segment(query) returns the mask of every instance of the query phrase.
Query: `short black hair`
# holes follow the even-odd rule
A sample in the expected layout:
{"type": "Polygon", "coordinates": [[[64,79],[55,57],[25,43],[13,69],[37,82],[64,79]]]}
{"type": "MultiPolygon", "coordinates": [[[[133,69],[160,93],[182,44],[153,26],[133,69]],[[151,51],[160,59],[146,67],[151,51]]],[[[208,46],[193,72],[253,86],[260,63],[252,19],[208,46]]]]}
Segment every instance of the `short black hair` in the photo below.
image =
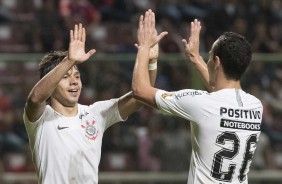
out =
{"type": "Polygon", "coordinates": [[[40,79],[42,78],[53,69],[68,55],[68,51],[55,51],[53,52],[47,53],[41,60],[39,64],[40,79]]]}
{"type": "MultiPolygon", "coordinates": [[[[47,53],[41,60],[39,64],[39,69],[38,67],[40,74],[40,79],[41,79],[58,65],[59,65],[68,54],[68,51],[52,51],[54,52],[47,53]]],[[[49,98],[46,100],[47,104],[50,104],[50,98],[49,98]]],[[[75,65],[75,66],[79,71],[78,65],[75,65]]]]}
{"type": "Polygon", "coordinates": [[[217,56],[219,57],[226,77],[229,79],[236,80],[240,80],[243,74],[244,74],[250,63],[252,58],[252,54],[251,47],[250,43],[244,37],[237,33],[233,32],[225,32],[217,39],[217,43],[214,46],[212,51],[214,57],[217,56]]]}

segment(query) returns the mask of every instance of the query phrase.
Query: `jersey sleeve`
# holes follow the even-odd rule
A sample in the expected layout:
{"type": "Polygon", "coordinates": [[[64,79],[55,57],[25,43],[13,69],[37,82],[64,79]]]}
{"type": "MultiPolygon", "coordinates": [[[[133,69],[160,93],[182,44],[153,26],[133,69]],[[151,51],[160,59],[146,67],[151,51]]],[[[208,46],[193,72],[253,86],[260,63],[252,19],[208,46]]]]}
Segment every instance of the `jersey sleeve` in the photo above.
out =
{"type": "Polygon", "coordinates": [[[44,112],[43,113],[37,121],[33,122],[30,121],[27,116],[25,109],[24,108],[23,119],[25,126],[25,127],[29,136],[29,138],[32,143],[33,146],[34,142],[32,141],[36,140],[34,138],[38,128],[43,125],[44,120],[51,112],[51,107],[47,105],[45,108],[44,112]]]}
{"type": "Polygon", "coordinates": [[[105,130],[109,127],[116,123],[121,121],[125,121],[127,119],[122,119],[119,113],[118,106],[118,99],[110,99],[112,100],[101,101],[97,102],[92,105],[90,105],[90,110],[93,111],[99,111],[100,113],[100,114],[104,120],[105,124],[105,130]]]}
{"type": "Polygon", "coordinates": [[[158,108],[163,114],[172,115],[176,115],[191,121],[197,122],[203,117],[204,111],[204,107],[205,97],[208,93],[205,91],[189,89],[184,89],[186,90],[182,90],[174,92],[169,92],[161,90],[158,90],[156,94],[155,98],[158,108]]]}

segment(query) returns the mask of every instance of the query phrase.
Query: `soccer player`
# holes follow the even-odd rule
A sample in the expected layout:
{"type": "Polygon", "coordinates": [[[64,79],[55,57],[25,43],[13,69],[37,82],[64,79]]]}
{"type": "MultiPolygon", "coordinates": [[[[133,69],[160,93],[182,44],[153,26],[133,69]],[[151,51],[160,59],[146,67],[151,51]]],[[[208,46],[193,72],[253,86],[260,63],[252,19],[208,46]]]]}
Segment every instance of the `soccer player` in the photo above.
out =
{"type": "Polygon", "coordinates": [[[199,54],[199,38],[201,27],[200,22],[195,19],[191,24],[191,32],[188,40],[183,40],[186,55],[192,62],[203,78],[209,92],[201,90],[185,89],[173,92],[169,92],[155,88],[150,85],[147,67],[149,59],[149,49],[159,41],[154,34],[155,18],[153,12],[146,11],[144,21],[144,32],[139,32],[139,37],[143,38],[139,43],[137,58],[134,68],[132,86],[134,96],[139,100],[159,110],[165,114],[178,116],[190,121],[191,125],[192,145],[192,154],[188,180],[188,184],[247,184],[249,180],[247,176],[259,136],[263,110],[261,102],[255,97],[245,92],[241,89],[240,82],[241,77],[249,65],[252,56],[250,45],[244,38],[238,34],[231,32],[223,33],[214,43],[209,53],[209,59],[207,65],[199,54]]]}
{"type": "MultiPolygon", "coordinates": [[[[70,30],[70,39],[68,52],[59,51],[47,54],[40,62],[40,79],[30,92],[25,106],[23,118],[28,133],[32,154],[40,184],[98,184],[98,167],[101,155],[101,149],[103,134],[105,130],[115,123],[126,120],[128,116],[135,112],[142,104],[134,99],[131,91],[120,98],[97,102],[88,106],[77,103],[82,89],[82,85],[78,65],[88,60],[96,51],[93,49],[85,54],[85,47],[86,35],[85,30],[81,24],[75,25],[74,30],[70,30]]],[[[155,66],[154,62],[157,62],[158,52],[158,45],[151,50],[151,65],[155,66]]],[[[156,67],[150,67],[150,78],[153,86],[155,81],[156,71],[156,67]]]]}

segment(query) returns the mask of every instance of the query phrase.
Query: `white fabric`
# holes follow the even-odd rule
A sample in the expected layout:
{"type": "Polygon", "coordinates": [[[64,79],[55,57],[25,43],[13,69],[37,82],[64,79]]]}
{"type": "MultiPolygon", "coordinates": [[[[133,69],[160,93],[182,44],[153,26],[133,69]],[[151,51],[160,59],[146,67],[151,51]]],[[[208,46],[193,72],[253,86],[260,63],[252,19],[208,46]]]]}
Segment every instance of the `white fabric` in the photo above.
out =
{"type": "Polygon", "coordinates": [[[100,161],[103,132],[110,126],[119,121],[123,121],[118,110],[117,99],[112,100],[97,102],[90,106],[78,105],[78,114],[74,117],[66,117],[54,111],[51,106],[47,105],[43,115],[34,123],[30,122],[24,111],[24,121],[28,134],[34,162],[36,166],[40,184],[98,184],[98,166],[100,161]]]}
{"type": "Polygon", "coordinates": [[[257,141],[260,133],[260,127],[263,110],[261,102],[253,96],[241,90],[231,89],[225,89],[211,93],[204,91],[187,89],[175,92],[169,92],[158,90],[155,98],[159,109],[164,113],[170,115],[176,115],[191,121],[192,149],[192,154],[188,180],[188,184],[225,184],[229,183],[236,184],[247,184],[248,180],[247,175],[253,154],[255,150],[257,141]],[[234,170],[230,172],[233,166],[234,170]]]}

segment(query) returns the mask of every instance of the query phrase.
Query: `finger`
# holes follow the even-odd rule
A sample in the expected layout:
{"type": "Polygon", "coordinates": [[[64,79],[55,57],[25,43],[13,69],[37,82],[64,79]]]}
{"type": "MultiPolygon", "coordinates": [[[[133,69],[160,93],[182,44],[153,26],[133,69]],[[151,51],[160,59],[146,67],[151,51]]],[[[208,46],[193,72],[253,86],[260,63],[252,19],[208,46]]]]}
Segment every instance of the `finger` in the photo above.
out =
{"type": "Polygon", "coordinates": [[[96,50],[95,49],[91,49],[91,50],[86,53],[88,54],[86,54],[88,58],[89,58],[96,53],[96,50]]]}
{"type": "Polygon", "coordinates": [[[83,24],[79,23],[78,30],[78,40],[82,41],[83,34],[82,25],[83,24]]]}
{"type": "MultiPolygon", "coordinates": [[[[194,37],[194,33],[196,32],[194,32],[195,28],[194,25],[195,27],[194,22],[191,22],[190,35],[190,37],[194,37]]],[[[194,21],[195,21],[195,20],[194,19],[194,21]]]]}
{"type": "Polygon", "coordinates": [[[157,31],[158,30],[154,29],[153,34],[156,35],[157,35],[157,31]]]}
{"type": "Polygon", "coordinates": [[[77,40],[78,38],[78,27],[76,23],[74,30],[74,40],[77,40]]]}
{"type": "Polygon", "coordinates": [[[194,34],[198,34],[200,25],[199,24],[200,22],[196,19],[195,18],[194,25],[194,34]]]}
{"type": "Polygon", "coordinates": [[[182,39],[182,41],[184,48],[186,48],[188,43],[187,44],[187,40],[186,39],[182,39]]]}
{"type": "Polygon", "coordinates": [[[157,41],[158,39],[158,42],[165,36],[169,33],[167,32],[162,32],[161,34],[160,32],[160,36],[159,34],[157,41]]]}
{"type": "Polygon", "coordinates": [[[153,13],[151,9],[150,12],[151,18],[150,16],[151,20],[150,22],[151,24],[151,29],[155,29],[155,14],[154,11],[153,13]]]}
{"type": "Polygon", "coordinates": [[[71,43],[74,39],[73,30],[70,30],[70,41],[71,43]]]}
{"type": "Polygon", "coordinates": [[[139,18],[139,29],[143,28],[143,22],[144,16],[142,14],[139,18]]]}
{"type": "Polygon", "coordinates": [[[147,31],[149,27],[149,23],[150,19],[149,21],[150,16],[148,15],[150,15],[149,11],[146,11],[144,21],[144,30],[147,31]]]}
{"type": "Polygon", "coordinates": [[[194,23],[193,27],[194,25],[193,30],[193,36],[197,36],[198,39],[200,31],[201,30],[201,26],[200,21],[199,22],[196,18],[194,22],[194,23]]]}
{"type": "Polygon", "coordinates": [[[86,32],[85,28],[82,28],[82,40],[80,41],[85,42],[86,40],[86,32]]]}
{"type": "Polygon", "coordinates": [[[201,23],[202,22],[198,21],[197,28],[197,32],[200,33],[201,27],[201,23]]]}

